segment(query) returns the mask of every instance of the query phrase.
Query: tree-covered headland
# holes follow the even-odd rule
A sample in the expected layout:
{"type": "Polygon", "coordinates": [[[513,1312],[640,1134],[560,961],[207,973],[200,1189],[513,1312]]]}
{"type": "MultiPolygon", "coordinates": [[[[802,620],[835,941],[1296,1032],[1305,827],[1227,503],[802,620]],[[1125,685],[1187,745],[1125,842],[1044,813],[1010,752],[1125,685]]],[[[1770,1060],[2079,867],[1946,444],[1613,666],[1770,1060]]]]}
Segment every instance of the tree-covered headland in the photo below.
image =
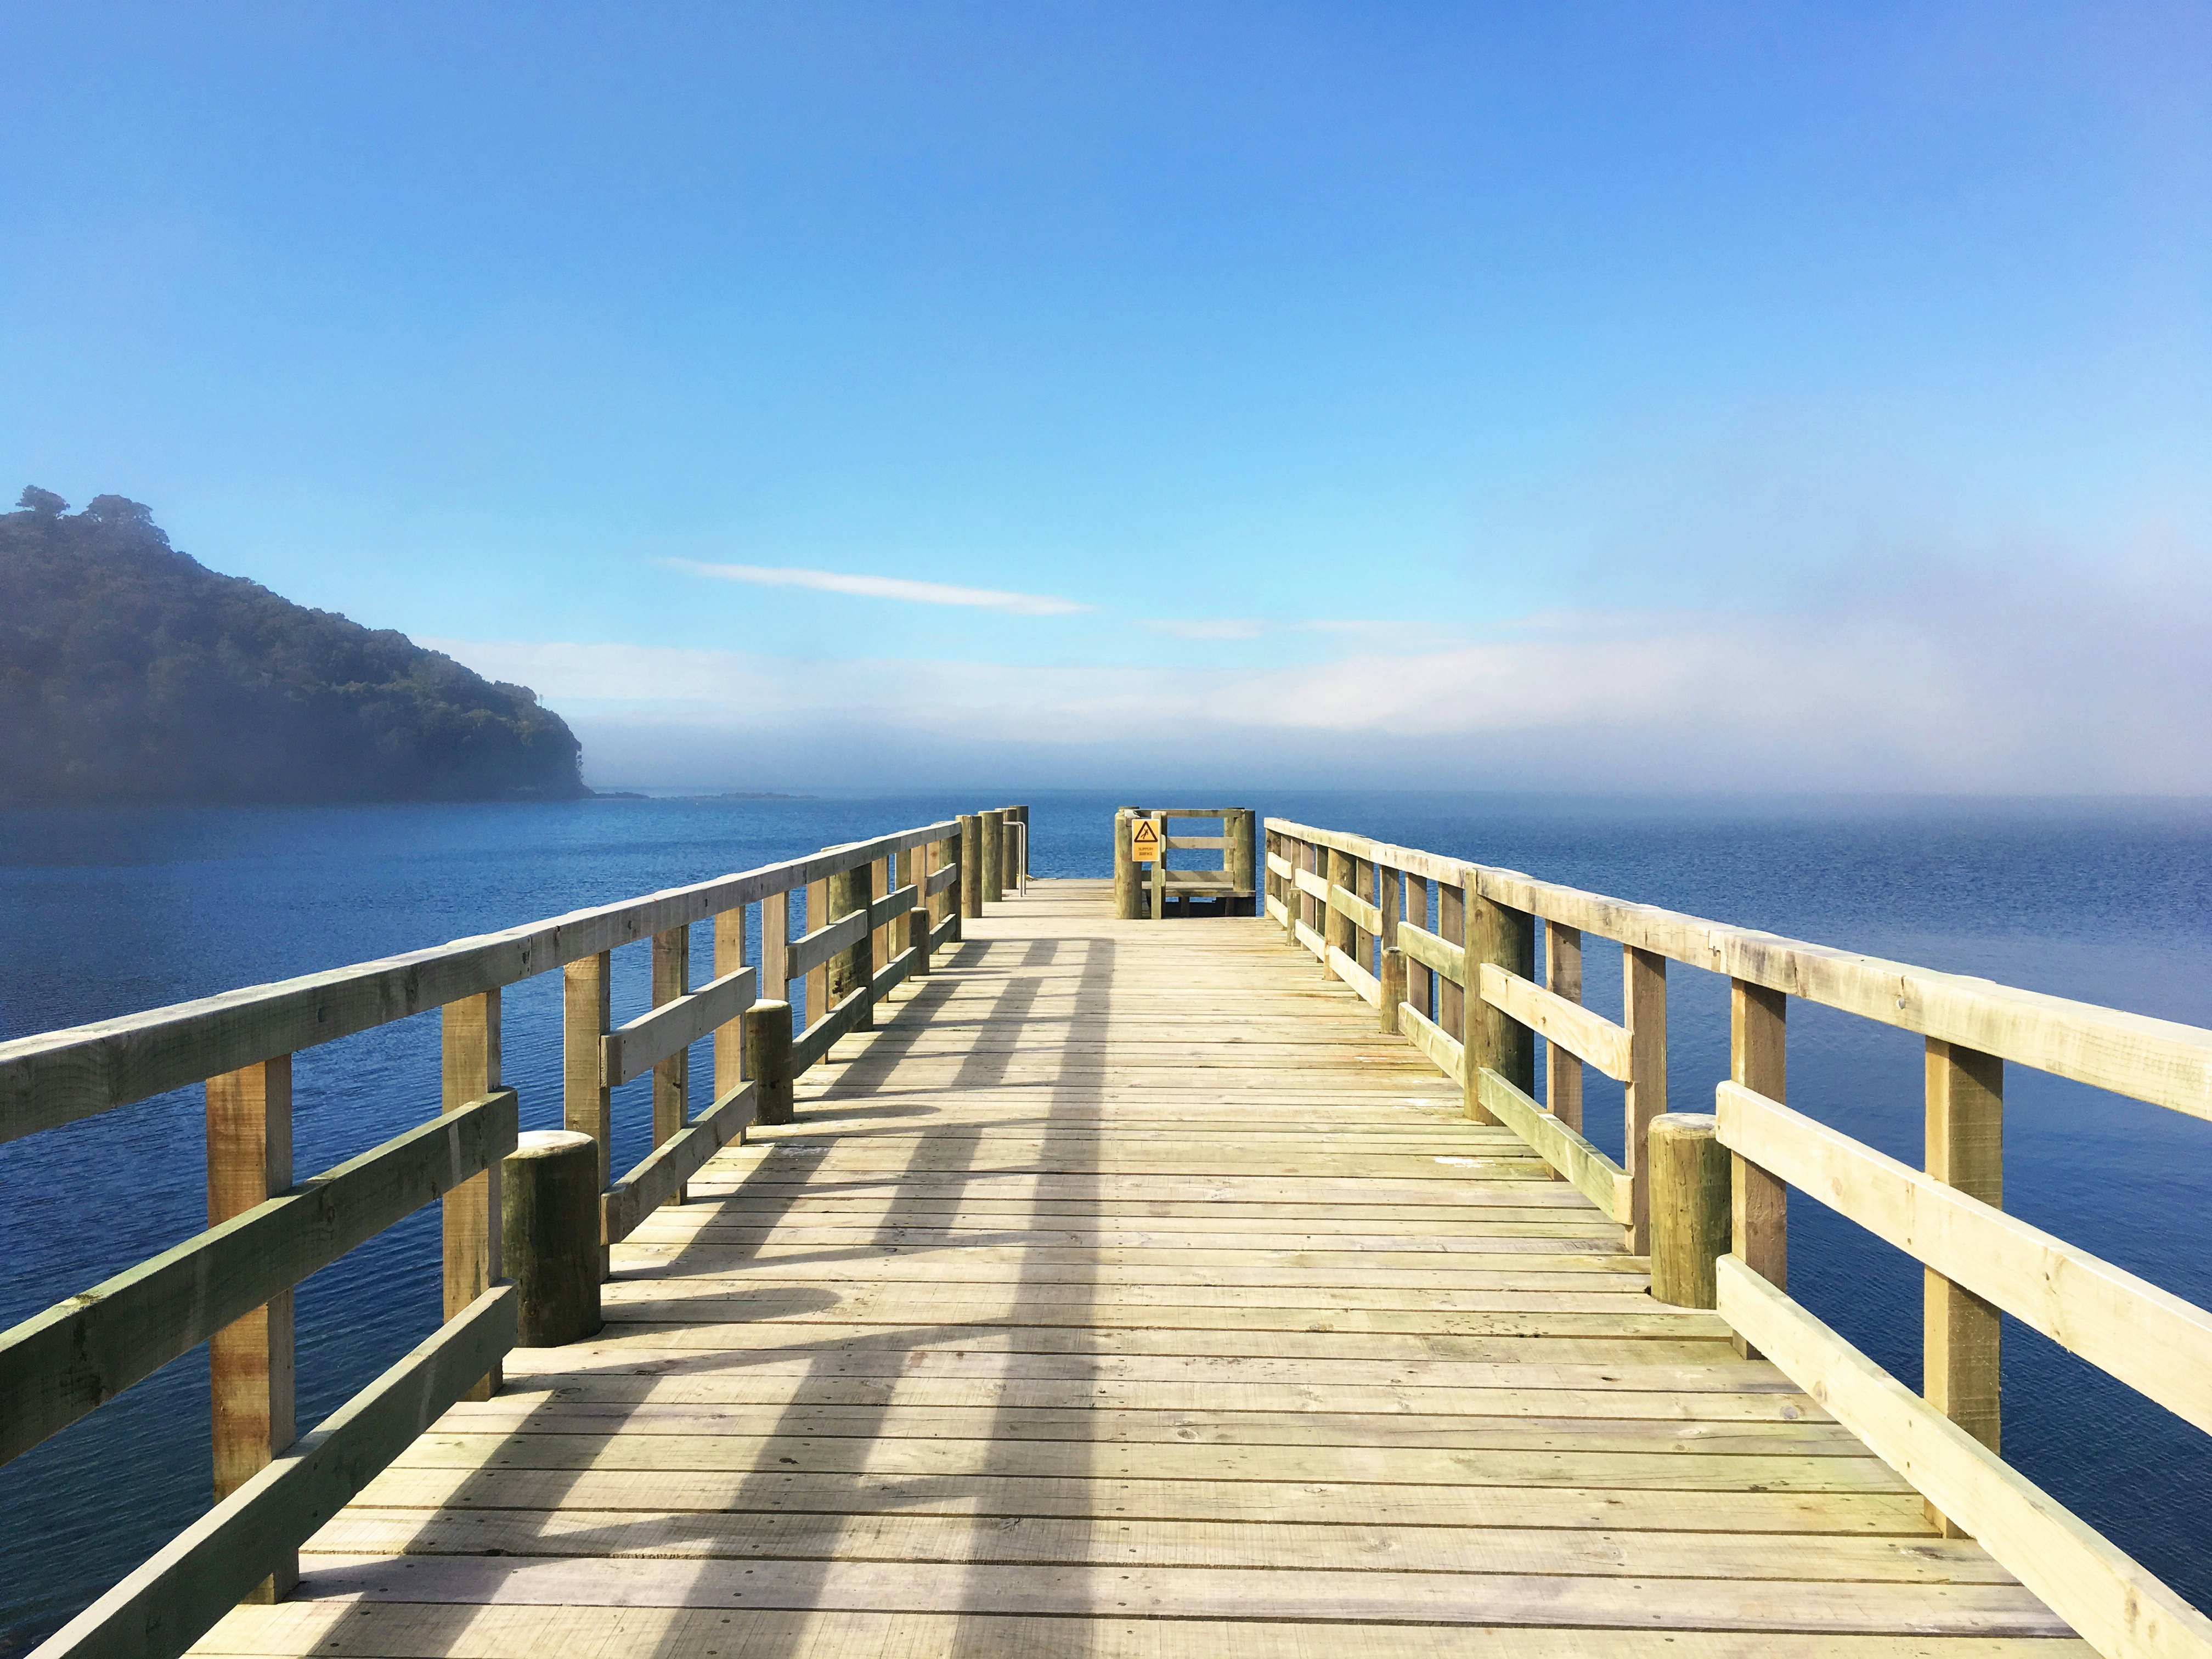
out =
{"type": "Polygon", "coordinates": [[[398,633],[295,604],[250,580],[219,574],[173,548],[144,506],[116,495],[100,495],[75,514],[58,495],[33,487],[0,520],[0,804],[273,803],[559,799],[583,796],[579,744],[564,721],[523,686],[493,683],[398,633]]]}

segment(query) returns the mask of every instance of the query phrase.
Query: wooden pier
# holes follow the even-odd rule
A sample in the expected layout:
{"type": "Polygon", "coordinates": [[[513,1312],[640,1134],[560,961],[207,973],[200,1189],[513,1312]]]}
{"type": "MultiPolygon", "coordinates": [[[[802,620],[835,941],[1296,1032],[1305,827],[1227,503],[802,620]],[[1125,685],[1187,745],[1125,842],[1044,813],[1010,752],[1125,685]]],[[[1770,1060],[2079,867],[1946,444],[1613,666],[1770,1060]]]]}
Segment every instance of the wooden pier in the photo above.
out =
{"type": "MultiPolygon", "coordinates": [[[[1133,921],[1108,880],[1019,881],[981,822],[938,825],[561,922],[524,971],[562,966],[571,994],[568,1121],[597,1138],[609,1079],[664,1068],[661,1148],[602,1198],[601,1328],[560,1346],[514,1346],[514,1297],[466,1194],[514,1137],[490,1019],[447,1017],[449,1116],[482,1143],[446,1157],[449,1325],[314,1437],[270,1449],[209,1520],[48,1644],[61,1655],[453,1659],[911,1656],[1803,1655],[2212,1654],[2212,1626],[1996,1458],[1994,1310],[2026,1317],[2203,1426],[2212,1319],[1968,1196],[1969,1181],[1908,1170],[1780,1105],[1782,1009],[1796,994],[1929,1031],[1933,1164],[1978,1180],[1990,1173],[1990,1052],[2212,1114],[2212,1034],[1773,939],[1347,836],[1268,821],[1261,916],[1133,921]],[[1778,1187],[1786,1180],[1929,1262],[1930,1394],[1909,1394],[1788,1299],[1778,1187]],[[1736,1061],[1716,1121],[1664,1113],[1665,960],[1734,976],[1736,1061]],[[766,906],[764,962],[743,964],[743,927],[718,923],[717,977],[697,990],[672,965],[654,1015],[607,1030],[604,947],[714,918],[766,906]],[[1582,1063],[1629,1083],[1630,1168],[1580,1135],[1582,1063]],[[1581,1006],[1582,932],[1626,940],[1628,992],[1620,1023],[1581,1006]],[[670,1062],[714,1030],[717,1097],[702,1110],[670,1062]],[[1675,1284],[1705,1285],[1701,1308],[1654,1298],[1652,1251],[1672,1250],[1675,1284]],[[821,987],[796,1037],[771,994],[812,974],[821,987]],[[790,899],[810,886],[810,932],[789,938],[790,899]]],[[[41,1064],[85,1102],[159,1080],[160,1020],[0,1047],[0,1086],[41,1064]]],[[[41,1350],[29,1323],[0,1340],[11,1413],[41,1350]]],[[[120,1351],[78,1308],[77,1353],[120,1351]]],[[[240,1304],[313,1256],[297,1253],[231,1297],[240,1304]]],[[[284,987],[239,995],[268,1018],[284,987]]],[[[91,1309],[146,1296],[115,1281],[91,1309]]]]}

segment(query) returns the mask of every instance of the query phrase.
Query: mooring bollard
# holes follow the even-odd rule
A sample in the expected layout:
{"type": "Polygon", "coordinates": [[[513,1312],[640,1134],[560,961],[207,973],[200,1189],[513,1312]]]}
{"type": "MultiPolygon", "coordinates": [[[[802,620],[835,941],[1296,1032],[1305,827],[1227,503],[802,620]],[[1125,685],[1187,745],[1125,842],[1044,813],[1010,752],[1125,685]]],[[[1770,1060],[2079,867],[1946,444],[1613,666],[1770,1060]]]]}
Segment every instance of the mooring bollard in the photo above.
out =
{"type": "Polygon", "coordinates": [[[1731,1159],[1717,1137],[1717,1118],[1711,1114],[1668,1113],[1650,1119],[1646,1146],[1650,1181],[1650,1290],[1655,1300],[1677,1306],[1711,1309],[1717,1305],[1716,1261],[1729,1248],[1731,1159]]]}
{"type": "Polygon", "coordinates": [[[755,1002],[743,1015],[742,1051],[744,1076],[756,1085],[755,1121],[777,1126],[792,1122],[794,1115],[792,1010],[789,1001],[771,1000],[755,1002]]]}
{"type": "Polygon", "coordinates": [[[592,1137],[576,1130],[523,1132],[514,1152],[503,1160],[501,1174],[502,1267],[519,1289],[518,1346],[554,1347],[591,1337],[601,1328],[601,1234],[598,1146],[592,1137]]]}
{"type": "Polygon", "coordinates": [[[1385,1034],[1396,1034],[1399,1029],[1399,1009],[1406,1000],[1407,958],[1402,950],[1394,946],[1382,951],[1381,963],[1379,1016],[1380,1030],[1385,1034]]]}

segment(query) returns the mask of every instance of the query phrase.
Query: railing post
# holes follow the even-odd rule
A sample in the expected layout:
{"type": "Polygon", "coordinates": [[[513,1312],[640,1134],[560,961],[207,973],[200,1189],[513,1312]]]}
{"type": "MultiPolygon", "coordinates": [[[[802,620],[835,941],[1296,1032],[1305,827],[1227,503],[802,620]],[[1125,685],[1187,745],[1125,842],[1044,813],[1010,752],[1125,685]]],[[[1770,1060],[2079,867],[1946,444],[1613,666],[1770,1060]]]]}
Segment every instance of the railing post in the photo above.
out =
{"type": "MultiPolygon", "coordinates": [[[[1731,1251],[1748,1267],[1779,1289],[1787,1289],[1787,1187],[1782,1181],[1737,1153],[1731,1152],[1731,1251]]],[[[1784,1099],[1786,1083],[1786,994],[1738,979],[1731,981],[1731,1080],[1779,1103],[1784,1099]]],[[[1759,1358],[1758,1351],[1740,1336],[1735,1340],[1738,1352],[1746,1358],[1759,1358]]]]}
{"type": "Polygon", "coordinates": [[[985,903],[1001,902],[1005,896],[1005,834],[1004,812],[994,810],[981,814],[981,895],[985,903]]]}
{"type": "Polygon", "coordinates": [[[753,1005],[741,1018],[744,1072],[755,1086],[756,1121],[767,1125],[789,1124],[794,1116],[793,1055],[793,1010],[788,1001],[766,999],[753,1005]]]}
{"type": "Polygon", "coordinates": [[[962,878],[963,863],[961,839],[957,828],[955,833],[939,843],[939,869],[950,868],[955,872],[953,881],[939,897],[945,913],[937,919],[941,921],[949,918],[953,922],[947,942],[957,943],[963,939],[962,915],[962,878]]]}
{"type": "MultiPolygon", "coordinates": [[[[1565,1000],[1579,1004],[1583,999],[1582,931],[1547,919],[1543,924],[1546,987],[1565,1000]]],[[[1583,1123],[1583,1062],[1558,1042],[1547,1043],[1546,1108],[1559,1121],[1579,1133],[1583,1123]]]]}
{"type": "Polygon", "coordinates": [[[562,1130],[525,1132],[503,1163],[502,1265],[518,1288],[517,1346],[550,1347],[583,1340],[601,1329],[600,1212],[598,1150],[591,1135],[562,1130]]]}
{"type": "Polygon", "coordinates": [[[982,914],[983,892],[982,840],[981,815],[963,813],[957,817],[960,829],[959,863],[962,873],[958,888],[963,917],[969,919],[979,918],[982,914]]]}
{"type": "MultiPolygon", "coordinates": [[[[714,920],[713,978],[720,979],[747,966],[747,907],[742,905],[717,913],[714,920]]],[[[736,1021],[728,1021],[715,1029],[713,1043],[713,1071],[710,1102],[734,1090],[743,1079],[740,1029],[736,1021]]]]}
{"type": "MultiPolygon", "coordinates": [[[[1440,1029],[1463,1042],[1466,1064],[1471,1064],[1476,1042],[1475,1030],[1469,1023],[1470,1011],[1479,1006],[1476,991],[1463,988],[1444,975],[1437,976],[1437,1019],[1440,1029]]],[[[1466,886],[1455,883],[1440,883],[1438,895],[1438,934],[1443,939],[1470,946],[1468,898],[1474,878],[1468,872],[1466,886]]],[[[1467,1086],[1467,1115],[1479,1121],[1494,1121],[1476,1100],[1472,1071],[1462,1081],[1467,1086]]],[[[1473,949],[1468,951],[1469,962],[1476,960],[1473,949]]]]}
{"type": "MultiPolygon", "coordinates": [[[[294,1291],[287,1288],[259,1309],[223,1328],[210,1340],[214,1496],[219,1503],[251,1479],[295,1440],[294,1291]]],[[[208,1213],[211,1227],[230,1219],[292,1187],[292,1058],[287,1054],[208,1079],[205,1085],[208,1213]]],[[[277,1570],[245,1598],[250,1603],[270,1604],[288,1595],[297,1583],[297,1552],[282,1556],[277,1570]]]]}
{"type": "MultiPolygon", "coordinates": [[[[1341,950],[1348,956],[1354,956],[1354,927],[1349,917],[1332,905],[1323,903],[1322,935],[1326,949],[1341,950]]],[[[1354,860],[1351,855],[1334,848],[1327,848],[1327,879],[1331,889],[1355,890],[1354,860]]],[[[1335,973],[1325,951],[1320,965],[1324,975],[1333,978],[1335,973]]]]}
{"type": "MultiPolygon", "coordinates": [[[[1261,884],[1255,883],[1255,853],[1252,838],[1253,811],[1248,809],[1231,809],[1224,816],[1223,830],[1224,842],[1224,861],[1227,879],[1234,891],[1249,891],[1255,914],[1264,914],[1261,884]]],[[[1231,908],[1237,902],[1232,893],[1231,908]]]]}
{"type": "MultiPolygon", "coordinates": [[[[448,1191],[441,1200],[443,1261],[443,1318],[454,1319],[501,1278],[500,1165],[496,1164],[448,1191]]],[[[495,988],[441,1006],[441,1110],[451,1113],[501,1087],[501,992],[495,988]]],[[[497,1362],[463,1397],[472,1401],[489,1401],[502,1384],[501,1369],[497,1362]]]]}
{"type": "Polygon", "coordinates": [[[788,998],[788,948],[790,941],[790,893],[787,890],[769,894],[762,900],[762,955],[759,995],[762,1000],[783,1000],[788,998]]]}
{"type": "Polygon", "coordinates": [[[1116,811],[1114,822],[1115,854],[1113,896],[1116,920],[1139,920],[1140,902],[1138,872],[1133,852],[1133,815],[1126,809],[1116,811]]]}
{"type": "MultiPolygon", "coordinates": [[[[1426,932],[1429,925],[1428,878],[1401,872],[1399,900],[1401,920],[1409,920],[1426,932]]],[[[1425,1017],[1432,1015],[1432,971],[1424,963],[1409,959],[1407,963],[1405,999],[1425,1017]]]]}
{"type": "Polygon", "coordinates": [[[1018,892],[1024,888],[1031,873],[1030,864],[1030,807],[1025,805],[1009,809],[1013,822],[1019,826],[1013,866],[1015,878],[1013,884],[1018,892]]]}
{"type": "Polygon", "coordinates": [[[1147,815],[1158,833],[1158,848],[1152,862],[1150,882],[1150,919],[1157,921],[1164,920],[1166,915],[1167,819],[1164,814],[1153,813],[1147,815]]]}
{"type": "Polygon", "coordinates": [[[1716,1261],[1728,1247],[1730,1220],[1730,1167],[1727,1151],[1718,1143],[1715,1115],[1668,1113],[1650,1120],[1644,1161],[1650,1172],[1650,1292],[1655,1300],[1673,1305],[1711,1310],[1717,1305],[1716,1261]]]}
{"type": "MultiPolygon", "coordinates": [[[[805,974],[803,1022],[805,1026],[818,1023],[832,1005],[833,1000],[828,994],[830,965],[827,960],[817,963],[805,974]]],[[[805,912],[802,937],[817,930],[830,920],[830,882],[825,879],[807,884],[805,912]]]]}
{"type": "MultiPolygon", "coordinates": [[[[864,930],[858,941],[830,957],[823,1014],[826,1014],[856,991],[863,993],[863,1003],[854,1029],[872,1028],[872,1009],[866,993],[872,984],[874,968],[872,933],[864,930]]],[[[824,922],[866,910],[872,898],[872,866],[865,863],[829,877],[824,922]]],[[[821,1017],[813,1015],[810,1024],[821,1017]]]]}
{"type": "MultiPolygon", "coordinates": [[[[688,1050],[680,1049],[655,1063],[653,1073],[653,1144],[657,1147],[683,1133],[688,1123],[689,1089],[688,1050]]],[[[651,1006],[659,1007],[689,993],[690,928],[682,926],[653,936],[651,952],[651,1006]]],[[[688,1189],[679,1185],[668,1203],[679,1206],[688,1201],[688,1189]]]]}
{"type": "Polygon", "coordinates": [[[1632,1180],[1632,1212],[1627,1248],[1631,1255],[1648,1255],[1650,1249],[1650,1185],[1646,1143],[1650,1122],[1667,1110],[1667,1039],[1666,957],[1656,952],[1624,946],[1624,1024],[1628,1035],[1630,1077],[1624,1088],[1626,1167],[1632,1180]]]}
{"type": "MultiPolygon", "coordinates": [[[[2002,1207],[2002,1060],[1996,1056],[1929,1039],[1925,1052],[1926,1173],[1984,1203],[2002,1207]]],[[[1932,1268],[1923,1267],[1923,1395],[1930,1404],[1993,1452],[1999,1449],[2001,1321],[1996,1308],[1932,1268]]],[[[1930,1504],[1927,1513],[1945,1537],[1964,1536],[1962,1529],[1930,1504]]]]}
{"type": "Polygon", "coordinates": [[[1524,979],[1534,975],[1534,933],[1533,916],[1484,896],[1472,871],[1463,890],[1465,950],[1469,981],[1464,991],[1468,1073],[1466,1115],[1480,1123],[1498,1121],[1479,1101],[1480,1072],[1492,1069],[1525,1094],[1534,1093],[1534,1032],[1480,997],[1478,979],[1480,964],[1491,963],[1524,979]]]}
{"type": "MultiPolygon", "coordinates": [[[[605,1085],[603,1055],[603,1037],[611,1028],[611,954],[601,952],[567,963],[563,969],[563,1119],[566,1128],[588,1135],[596,1145],[598,1191],[605,1192],[611,1182],[611,1095],[605,1085]]],[[[610,1253],[602,1246],[599,1254],[602,1276],[611,1272],[610,1253]]]]}

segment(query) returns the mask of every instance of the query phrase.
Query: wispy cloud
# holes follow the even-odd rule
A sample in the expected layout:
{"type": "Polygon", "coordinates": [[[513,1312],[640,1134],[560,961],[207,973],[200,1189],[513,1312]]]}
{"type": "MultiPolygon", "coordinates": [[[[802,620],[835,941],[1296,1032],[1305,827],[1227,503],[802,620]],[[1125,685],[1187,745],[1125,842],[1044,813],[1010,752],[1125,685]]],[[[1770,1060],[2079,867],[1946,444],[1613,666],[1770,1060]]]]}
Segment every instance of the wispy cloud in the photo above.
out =
{"type": "Polygon", "coordinates": [[[1257,638],[1268,630],[1266,623],[1255,620],[1234,619],[1187,619],[1158,618],[1144,620],[1140,625],[1148,630],[1188,641],[1240,641],[1257,638]]]}
{"type": "Polygon", "coordinates": [[[1093,607],[1063,598],[963,586],[907,579],[787,567],[765,567],[669,558],[657,561],[659,566],[721,580],[774,586],[793,586],[900,602],[979,608],[1020,616],[1061,616],[1085,612],[1093,607]]]}

